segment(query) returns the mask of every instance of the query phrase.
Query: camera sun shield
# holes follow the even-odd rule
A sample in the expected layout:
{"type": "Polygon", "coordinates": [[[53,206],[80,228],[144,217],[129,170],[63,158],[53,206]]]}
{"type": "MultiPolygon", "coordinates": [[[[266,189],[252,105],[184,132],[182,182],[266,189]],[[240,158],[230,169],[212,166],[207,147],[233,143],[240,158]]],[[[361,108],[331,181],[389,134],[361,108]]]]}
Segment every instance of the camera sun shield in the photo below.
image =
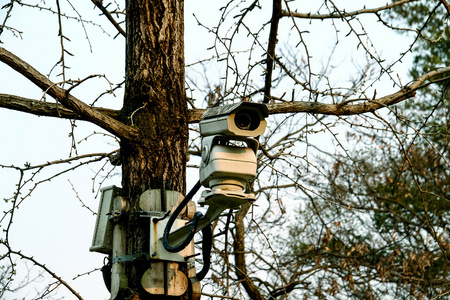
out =
{"type": "Polygon", "coordinates": [[[208,109],[202,116],[203,120],[199,123],[201,136],[207,136],[219,134],[237,138],[240,137],[255,137],[263,134],[267,125],[265,119],[268,115],[268,110],[266,104],[261,104],[249,102],[243,102],[239,103],[218,107],[208,109]]]}

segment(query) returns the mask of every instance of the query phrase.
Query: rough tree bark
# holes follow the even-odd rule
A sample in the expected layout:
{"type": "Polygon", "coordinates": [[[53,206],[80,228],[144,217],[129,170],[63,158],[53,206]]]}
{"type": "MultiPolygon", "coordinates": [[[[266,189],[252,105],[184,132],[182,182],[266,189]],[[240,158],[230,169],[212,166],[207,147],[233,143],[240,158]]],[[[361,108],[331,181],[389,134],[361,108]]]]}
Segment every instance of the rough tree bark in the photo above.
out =
{"type": "MultiPolygon", "coordinates": [[[[185,194],[185,182],[188,134],[187,111],[184,82],[184,36],[183,1],[175,0],[140,0],[138,1],[127,1],[126,9],[127,13],[126,76],[126,83],[123,109],[121,113],[123,122],[138,129],[139,135],[137,139],[121,139],[121,153],[123,176],[122,181],[123,193],[130,203],[132,213],[139,211],[139,196],[147,189],[160,189],[173,190],[185,194]]],[[[131,213],[127,227],[127,254],[145,253],[149,251],[148,236],[148,224],[131,213]]],[[[143,290],[140,282],[142,274],[149,266],[149,262],[128,263],[126,274],[128,278],[129,291],[125,297],[132,299],[147,299],[151,296],[143,290]]]]}

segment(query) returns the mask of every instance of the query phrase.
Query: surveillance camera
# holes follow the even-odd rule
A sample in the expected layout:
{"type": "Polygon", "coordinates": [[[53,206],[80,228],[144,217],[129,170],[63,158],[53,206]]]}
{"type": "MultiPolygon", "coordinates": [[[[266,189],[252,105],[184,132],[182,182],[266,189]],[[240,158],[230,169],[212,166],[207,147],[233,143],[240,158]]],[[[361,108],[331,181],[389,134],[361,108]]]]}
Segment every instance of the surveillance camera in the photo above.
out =
{"type": "Polygon", "coordinates": [[[266,104],[261,104],[249,102],[242,102],[240,103],[210,108],[202,116],[203,120],[199,123],[201,136],[224,135],[237,138],[240,137],[255,137],[264,133],[267,123],[264,119],[268,116],[268,110],[266,104]]]}
{"type": "MultiPolygon", "coordinates": [[[[202,158],[200,164],[200,184],[211,190],[204,190],[198,203],[202,206],[208,205],[208,209],[205,215],[201,215],[199,220],[197,212],[189,226],[185,225],[170,234],[171,220],[175,220],[178,213],[172,215],[164,229],[163,246],[168,252],[174,252],[191,240],[192,234],[203,228],[218,218],[225,209],[236,209],[245,203],[256,200],[255,194],[251,192],[251,182],[256,178],[257,166],[257,151],[259,147],[259,143],[256,137],[263,134],[267,125],[265,118],[269,115],[266,105],[247,102],[241,103],[208,109],[203,115],[199,125],[202,138],[202,158]],[[177,246],[173,247],[168,244],[169,237],[175,240],[187,235],[185,239],[181,239],[177,246]]],[[[199,184],[190,192],[198,190],[199,184]]],[[[181,205],[176,211],[181,211],[181,205]]]]}
{"type": "Polygon", "coordinates": [[[203,204],[218,206],[217,200],[224,207],[234,208],[247,201],[255,200],[254,194],[249,192],[250,188],[249,184],[256,177],[257,165],[257,150],[260,144],[255,137],[262,135],[267,125],[265,119],[268,115],[268,110],[265,104],[260,104],[248,102],[243,102],[235,104],[211,108],[203,114],[200,124],[200,132],[202,136],[202,160],[200,164],[200,181],[203,186],[212,190],[202,192],[203,204]]]}

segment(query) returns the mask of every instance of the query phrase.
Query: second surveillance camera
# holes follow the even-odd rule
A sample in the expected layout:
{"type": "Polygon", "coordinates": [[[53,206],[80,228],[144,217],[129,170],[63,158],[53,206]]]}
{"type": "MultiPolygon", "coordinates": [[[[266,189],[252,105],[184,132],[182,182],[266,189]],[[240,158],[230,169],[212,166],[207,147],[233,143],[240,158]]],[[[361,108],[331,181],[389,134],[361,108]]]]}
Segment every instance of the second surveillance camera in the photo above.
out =
{"type": "Polygon", "coordinates": [[[249,102],[240,102],[240,103],[210,108],[202,116],[202,120],[199,125],[200,127],[200,132],[202,136],[207,136],[220,134],[232,137],[255,137],[263,134],[267,125],[265,119],[268,115],[268,110],[266,104],[261,104],[249,102]]]}

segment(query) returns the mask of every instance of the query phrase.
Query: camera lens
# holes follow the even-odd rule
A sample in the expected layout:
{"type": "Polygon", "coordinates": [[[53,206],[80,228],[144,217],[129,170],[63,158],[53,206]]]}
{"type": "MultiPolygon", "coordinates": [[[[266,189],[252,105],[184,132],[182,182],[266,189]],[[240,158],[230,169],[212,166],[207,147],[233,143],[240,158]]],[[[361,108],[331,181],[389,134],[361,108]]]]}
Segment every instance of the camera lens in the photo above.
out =
{"type": "Polygon", "coordinates": [[[256,112],[248,110],[244,110],[239,112],[235,115],[235,123],[238,128],[242,130],[252,130],[257,129],[260,123],[260,118],[258,114],[256,112]]]}

